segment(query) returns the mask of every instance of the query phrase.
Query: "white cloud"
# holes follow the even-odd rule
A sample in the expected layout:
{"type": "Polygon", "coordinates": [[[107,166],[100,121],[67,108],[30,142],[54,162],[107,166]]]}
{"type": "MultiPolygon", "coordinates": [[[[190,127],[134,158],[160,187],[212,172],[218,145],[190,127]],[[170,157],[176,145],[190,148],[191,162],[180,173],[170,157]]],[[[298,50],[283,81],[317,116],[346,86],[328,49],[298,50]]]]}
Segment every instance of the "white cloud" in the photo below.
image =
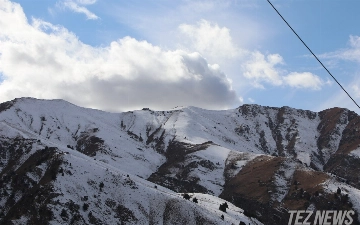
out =
{"type": "Polygon", "coordinates": [[[98,1],[96,0],[76,0],[76,2],[78,2],[80,4],[85,5],[89,5],[94,4],[98,1]]]}
{"type": "Polygon", "coordinates": [[[250,98],[248,98],[248,100],[250,103],[254,103],[256,101],[254,99],[250,98]]]}
{"type": "MultiPolygon", "coordinates": [[[[219,29],[228,30],[231,34],[231,40],[233,45],[238,44],[242,49],[259,45],[259,41],[267,39],[265,34],[269,35],[269,27],[265,27],[263,23],[259,22],[255,19],[250,18],[254,15],[247,9],[254,7],[258,4],[252,0],[205,0],[182,0],[180,1],[161,1],[161,7],[159,7],[159,1],[144,1],[145,7],[140,7],[133,1],[109,1],[109,3],[102,5],[102,9],[116,21],[121,25],[125,24],[144,36],[153,43],[164,46],[171,47],[179,43],[185,46],[184,39],[191,45],[192,39],[186,34],[181,32],[179,25],[189,25],[194,28],[201,28],[199,21],[206,19],[212,28],[218,27],[219,29]],[[120,2],[115,4],[112,2],[120,2]]],[[[201,52],[208,60],[210,58],[201,52]]]]}
{"type": "MultiPolygon", "coordinates": [[[[351,61],[356,63],[360,63],[360,36],[356,36],[350,35],[347,48],[340,49],[335,51],[322,54],[319,56],[323,59],[331,60],[331,61],[336,67],[340,60],[351,61]]],[[[349,109],[353,110],[359,113],[359,108],[356,106],[345,92],[339,88],[339,90],[335,93],[326,101],[318,107],[319,110],[324,108],[328,108],[338,106],[345,107],[349,109]]],[[[360,97],[360,74],[358,69],[353,70],[355,71],[346,72],[347,74],[351,74],[352,77],[353,78],[347,81],[343,78],[342,85],[345,89],[352,97],[354,99],[359,103],[360,97]]],[[[326,83],[331,85],[336,82],[329,80],[326,83]]]]}
{"type": "Polygon", "coordinates": [[[319,56],[322,58],[329,59],[337,59],[348,60],[358,62],[360,62],[360,37],[358,36],[352,36],[352,34],[349,38],[349,48],[341,49],[337,51],[326,53],[325,53],[319,56]]]}
{"type": "Polygon", "coordinates": [[[243,64],[244,74],[246,78],[254,81],[254,86],[258,87],[263,88],[262,82],[266,82],[277,86],[283,84],[282,79],[279,73],[277,68],[274,67],[279,64],[283,64],[283,60],[281,56],[277,54],[271,54],[266,57],[260,52],[257,51],[251,54],[251,59],[243,64]]]}
{"type": "Polygon", "coordinates": [[[263,84],[264,82],[272,85],[279,86],[281,85],[296,88],[320,90],[324,84],[332,84],[329,81],[325,82],[316,75],[309,72],[292,72],[285,76],[283,75],[285,72],[275,66],[279,65],[284,64],[283,58],[278,54],[270,54],[266,56],[259,52],[252,53],[252,58],[243,65],[245,79],[246,78],[253,81],[253,86],[259,88],[264,88],[263,84]]]}
{"type": "Polygon", "coordinates": [[[353,90],[355,97],[360,98],[360,85],[358,84],[353,84],[351,87],[352,91],[353,90]]]}
{"type": "Polygon", "coordinates": [[[93,4],[97,1],[95,0],[75,0],[77,1],[70,0],[66,0],[58,4],[58,6],[66,8],[76,13],[81,13],[86,15],[87,19],[94,20],[96,20],[100,18],[95,14],[90,11],[85,7],[79,5],[88,5],[93,4]]]}
{"type": "Polygon", "coordinates": [[[241,95],[238,99],[241,104],[244,102],[243,96],[242,98],[241,95]]]}
{"type": "Polygon", "coordinates": [[[93,47],[83,43],[73,34],[64,28],[34,18],[30,25],[20,5],[6,0],[0,0],[0,65],[0,72],[5,80],[0,81],[0,102],[18,97],[27,96],[39,98],[61,98],[83,106],[115,111],[146,107],[161,109],[171,108],[177,105],[193,105],[206,108],[227,108],[239,103],[239,100],[231,86],[231,82],[221,70],[218,65],[209,65],[205,59],[197,53],[192,53],[182,50],[166,51],[145,41],[138,41],[130,37],[126,37],[112,42],[109,46],[101,47],[93,47]]]}
{"type": "Polygon", "coordinates": [[[307,88],[315,90],[320,90],[322,85],[324,85],[324,82],[317,76],[309,72],[297,73],[299,72],[293,72],[288,75],[284,77],[283,78],[284,82],[291,87],[298,88],[307,88]]]}
{"type": "Polygon", "coordinates": [[[196,25],[184,24],[180,24],[179,28],[182,34],[185,35],[185,39],[181,40],[186,43],[186,46],[190,46],[194,50],[199,52],[206,57],[217,61],[223,59],[227,59],[237,57],[241,50],[236,47],[232,40],[229,29],[225,27],[221,27],[215,23],[213,24],[208,21],[204,20],[200,20],[196,25]]]}
{"type": "MultiPolygon", "coordinates": [[[[321,102],[314,110],[319,111],[323,110],[324,109],[335,107],[341,107],[349,109],[354,111],[359,114],[360,114],[359,108],[356,105],[342,89],[338,88],[336,88],[326,100],[321,102]]],[[[351,85],[343,85],[343,86],[356,102],[359,104],[360,96],[360,80],[358,79],[353,79],[351,85]]]]}

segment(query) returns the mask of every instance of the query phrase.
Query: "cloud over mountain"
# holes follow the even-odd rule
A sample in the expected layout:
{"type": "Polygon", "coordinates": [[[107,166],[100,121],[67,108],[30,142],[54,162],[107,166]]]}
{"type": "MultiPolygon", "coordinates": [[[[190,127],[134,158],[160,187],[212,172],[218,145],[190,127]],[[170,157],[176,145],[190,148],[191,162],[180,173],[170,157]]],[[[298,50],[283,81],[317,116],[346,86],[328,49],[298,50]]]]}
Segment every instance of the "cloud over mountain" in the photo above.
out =
{"type": "MultiPolygon", "coordinates": [[[[194,105],[207,108],[225,108],[240,103],[238,99],[230,81],[217,65],[211,65],[199,54],[181,50],[168,51],[144,41],[139,41],[129,36],[112,42],[108,46],[94,47],[84,44],[72,33],[65,28],[34,18],[29,23],[20,5],[6,0],[1,0],[0,17],[3,18],[0,22],[0,72],[3,76],[0,85],[0,100],[4,101],[21,96],[30,96],[40,98],[62,98],[80,105],[116,111],[138,108],[144,106],[156,108],[169,108],[178,105],[194,105]]],[[[85,1],[90,4],[95,1],[85,1]]]]}

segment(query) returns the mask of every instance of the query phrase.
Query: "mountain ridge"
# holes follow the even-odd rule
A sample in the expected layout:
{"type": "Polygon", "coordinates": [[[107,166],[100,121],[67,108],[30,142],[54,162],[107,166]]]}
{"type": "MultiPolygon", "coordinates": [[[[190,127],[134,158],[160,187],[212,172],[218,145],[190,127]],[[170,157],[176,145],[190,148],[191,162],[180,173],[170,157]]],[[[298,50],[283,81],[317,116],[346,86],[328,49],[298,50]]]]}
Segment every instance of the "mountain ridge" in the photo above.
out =
{"type": "MultiPolygon", "coordinates": [[[[70,179],[65,171],[79,171],[83,169],[65,169],[71,157],[98,164],[103,168],[129,174],[157,186],[176,193],[195,193],[194,196],[203,196],[197,193],[219,196],[225,201],[245,210],[237,216],[224,218],[233,222],[242,219],[255,224],[261,221],[265,224],[287,223],[289,209],[305,209],[309,208],[322,209],[354,209],[359,214],[360,206],[356,204],[360,199],[360,178],[357,174],[360,170],[360,149],[359,116],[351,110],[336,108],[316,112],[285,107],[281,108],[246,104],[234,109],[224,110],[207,110],[195,107],[185,107],[162,111],[155,111],[147,109],[117,113],[109,113],[105,111],[83,108],[62,100],[39,100],[32,98],[21,98],[0,104],[0,139],[1,148],[0,181],[10,187],[16,184],[11,174],[36,182],[34,171],[38,171],[37,176],[44,176],[48,170],[40,166],[45,164],[50,168],[45,183],[60,190],[57,194],[66,192],[66,188],[58,185],[57,180],[70,179]],[[45,150],[54,153],[42,162],[27,162],[26,158],[45,150]],[[333,194],[335,185],[341,187],[343,194],[334,199],[333,194]],[[56,154],[66,159],[61,161],[58,169],[53,162],[56,154]],[[56,178],[52,180],[54,173],[56,178]]],[[[64,209],[74,221],[80,221],[99,223],[107,220],[94,212],[96,207],[91,207],[92,216],[79,212],[70,213],[69,209],[75,205],[69,200],[82,198],[69,195],[61,208],[52,202],[43,203],[42,209],[49,213],[48,222],[54,221],[67,223],[59,214],[64,209]]],[[[135,223],[131,218],[143,218],[141,223],[146,224],[150,221],[149,212],[129,208],[125,203],[133,201],[119,198],[122,204],[116,203],[113,209],[107,205],[105,210],[110,210],[119,221],[135,223]],[[129,214],[122,219],[116,214],[116,207],[129,214]]],[[[15,204],[23,197],[16,198],[16,192],[20,196],[25,196],[26,189],[15,191],[12,201],[3,191],[1,204],[15,204]]],[[[206,221],[216,220],[221,217],[216,206],[211,209],[216,209],[206,221]]],[[[192,221],[201,224],[202,216],[194,216],[192,221]]],[[[4,213],[6,221],[14,221],[13,216],[4,213]]],[[[86,180],[72,187],[91,185],[86,180]]],[[[96,198],[92,198],[88,205],[95,205],[96,198]]],[[[102,195],[103,205],[107,197],[102,195]]],[[[42,191],[43,185],[39,185],[40,179],[37,184],[42,191]]],[[[216,198],[216,202],[220,204],[221,199],[216,198]]],[[[167,221],[174,221],[170,215],[167,221]]],[[[107,186],[112,184],[103,181],[107,186]]],[[[150,192],[145,188],[144,193],[150,192]]],[[[120,185],[127,185],[125,181],[120,185]]]]}

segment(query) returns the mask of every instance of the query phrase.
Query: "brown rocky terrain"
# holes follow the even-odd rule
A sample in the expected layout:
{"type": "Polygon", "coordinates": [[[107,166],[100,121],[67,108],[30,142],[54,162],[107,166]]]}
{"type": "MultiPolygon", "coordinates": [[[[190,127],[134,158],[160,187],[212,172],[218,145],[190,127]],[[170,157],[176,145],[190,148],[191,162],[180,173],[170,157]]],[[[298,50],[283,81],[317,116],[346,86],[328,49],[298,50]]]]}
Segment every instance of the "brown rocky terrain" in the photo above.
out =
{"type": "MultiPolygon", "coordinates": [[[[154,111],[147,109],[117,114],[81,108],[60,100],[49,101],[24,98],[0,104],[0,202],[1,206],[0,219],[4,224],[10,224],[24,220],[35,223],[54,221],[65,223],[101,224],[106,219],[94,210],[101,206],[114,219],[134,224],[149,220],[151,214],[158,220],[158,214],[139,200],[137,209],[128,204],[131,200],[115,194],[115,184],[131,195],[141,189],[139,181],[130,178],[146,179],[146,186],[158,191],[167,188],[177,193],[206,194],[219,197],[229,203],[244,210],[239,218],[258,220],[265,224],[287,224],[289,216],[288,210],[355,210],[355,224],[359,224],[358,217],[360,210],[360,118],[356,113],[346,109],[336,108],[315,112],[284,107],[279,108],[254,105],[244,105],[232,110],[213,111],[190,107],[166,111],[154,111]],[[119,179],[114,171],[122,171],[124,178],[119,179]],[[93,172],[82,171],[85,167],[93,172]],[[87,177],[102,173],[96,177],[87,177]],[[66,192],[67,187],[73,191],[66,192]],[[93,165],[88,168],[86,163],[93,165]],[[84,196],[77,196],[77,192],[84,196]]],[[[184,204],[179,200],[166,199],[162,213],[166,221],[175,221],[171,214],[176,214],[172,208],[184,204]]],[[[192,221],[215,223],[216,219],[204,216],[203,212],[197,210],[192,221]]],[[[179,212],[178,218],[183,218],[183,214],[179,212]]],[[[229,216],[228,221],[237,221],[229,216]]],[[[214,213],[223,213],[217,209],[214,213]]]]}

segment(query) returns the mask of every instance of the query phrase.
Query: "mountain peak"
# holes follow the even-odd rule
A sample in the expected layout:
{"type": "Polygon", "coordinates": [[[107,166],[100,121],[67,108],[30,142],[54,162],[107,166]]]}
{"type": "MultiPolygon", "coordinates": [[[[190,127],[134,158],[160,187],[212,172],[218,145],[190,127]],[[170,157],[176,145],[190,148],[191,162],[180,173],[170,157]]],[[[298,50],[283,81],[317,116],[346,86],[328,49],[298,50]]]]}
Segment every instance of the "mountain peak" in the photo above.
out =
{"type": "Polygon", "coordinates": [[[45,222],[66,224],[75,217],[87,225],[101,220],[111,225],[117,221],[132,224],[148,223],[154,221],[172,223],[178,218],[191,224],[195,221],[212,224],[219,224],[223,214],[225,222],[237,224],[241,221],[252,224],[262,224],[251,220],[249,216],[257,218],[265,224],[287,224],[287,210],[314,208],[318,209],[337,208],[344,210],[353,209],[360,214],[360,182],[358,178],[360,171],[360,117],[348,110],[337,108],[325,110],[320,113],[286,107],[281,108],[246,104],[231,110],[207,110],[190,106],[167,111],[153,111],[148,108],[122,113],[111,113],[78,107],[63,100],[42,100],[31,98],[21,98],[0,104],[0,222],[11,221],[18,223],[19,218],[30,218],[35,221],[40,210],[48,212],[45,222]],[[229,214],[223,213],[218,207],[226,202],[229,206],[229,214]],[[39,204],[41,198],[31,190],[53,199],[39,204]],[[343,194],[334,199],[334,186],[340,187],[343,194]],[[197,199],[199,204],[182,198],[183,193],[197,199]],[[30,211],[23,202],[36,202],[30,211]],[[346,200],[345,193],[352,196],[346,200]]]}

